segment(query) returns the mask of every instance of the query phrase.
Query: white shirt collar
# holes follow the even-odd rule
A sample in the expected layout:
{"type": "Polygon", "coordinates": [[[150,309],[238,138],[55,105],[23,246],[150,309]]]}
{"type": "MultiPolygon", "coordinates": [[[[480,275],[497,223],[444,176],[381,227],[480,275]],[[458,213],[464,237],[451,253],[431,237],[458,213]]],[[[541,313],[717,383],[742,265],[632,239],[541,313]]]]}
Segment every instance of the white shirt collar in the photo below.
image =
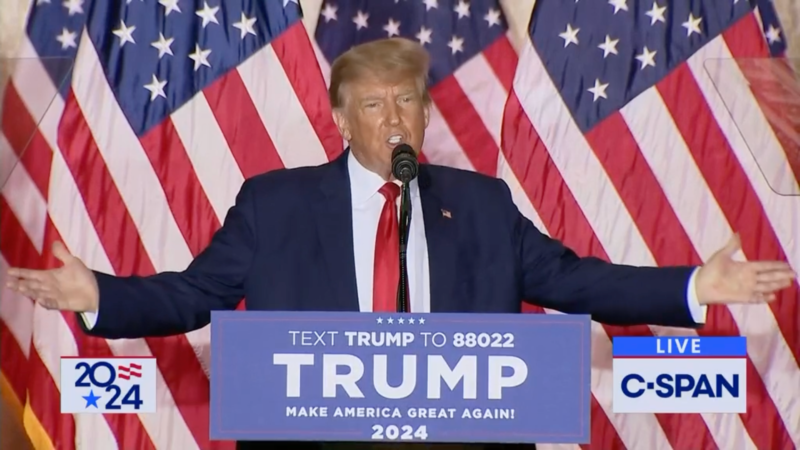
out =
{"type": "MultiPolygon", "coordinates": [[[[381,195],[377,192],[386,182],[383,178],[365,168],[354,156],[350,150],[348,157],[348,167],[351,189],[351,200],[354,206],[361,206],[375,195],[381,195]]],[[[410,182],[410,189],[411,197],[415,197],[419,195],[417,178],[410,182]]],[[[394,181],[399,185],[400,181],[394,181]]]]}

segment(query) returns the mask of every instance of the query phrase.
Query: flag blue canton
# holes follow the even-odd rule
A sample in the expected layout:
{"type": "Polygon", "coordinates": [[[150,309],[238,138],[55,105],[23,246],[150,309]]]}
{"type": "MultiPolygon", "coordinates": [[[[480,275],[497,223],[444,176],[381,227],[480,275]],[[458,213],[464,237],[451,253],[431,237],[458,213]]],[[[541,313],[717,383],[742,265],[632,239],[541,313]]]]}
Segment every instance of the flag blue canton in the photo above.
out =
{"type": "Polygon", "coordinates": [[[531,22],[530,33],[532,42],[545,65],[549,74],[581,130],[585,133],[606,117],[617,111],[641,93],[657,83],[701,48],[750,11],[751,7],[746,0],[645,0],[641,1],[621,0],[574,1],[570,0],[537,0],[531,22]]]}
{"type": "MultiPolygon", "coordinates": [[[[140,136],[159,123],[204,88],[262,48],[303,17],[297,0],[263,1],[258,2],[209,0],[201,1],[154,0],[98,1],[68,0],[59,5],[48,0],[37,0],[28,27],[28,33],[39,55],[74,57],[85,24],[89,37],[97,50],[106,78],[135,133],[140,136]],[[53,38],[53,30],[61,30],[57,37],[53,38]]],[[[60,74],[50,73],[56,84],[60,74]]]]}
{"type": "Polygon", "coordinates": [[[327,60],[331,62],[342,53],[358,44],[383,38],[400,36],[421,42],[431,55],[430,83],[434,85],[452,74],[462,65],[481,52],[507,31],[507,25],[503,17],[501,8],[497,1],[408,0],[380,1],[326,1],[322,6],[316,33],[316,41],[327,60]]]}
{"type": "Polygon", "coordinates": [[[107,79],[135,133],[140,136],[152,127],[160,123],[170,114],[200,91],[277,37],[302,17],[297,0],[247,2],[226,0],[196,1],[161,0],[155,1],[132,0],[127,3],[95,1],[87,25],[89,35],[98,52],[107,79]]]}

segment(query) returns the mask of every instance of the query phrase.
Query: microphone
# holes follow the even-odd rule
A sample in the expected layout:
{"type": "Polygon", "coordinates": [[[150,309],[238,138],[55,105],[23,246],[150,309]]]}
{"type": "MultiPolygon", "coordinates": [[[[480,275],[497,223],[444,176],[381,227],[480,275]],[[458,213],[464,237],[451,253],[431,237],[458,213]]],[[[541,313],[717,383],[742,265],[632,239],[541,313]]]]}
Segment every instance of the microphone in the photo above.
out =
{"type": "Polygon", "coordinates": [[[404,185],[408,183],[416,177],[419,169],[419,165],[416,154],[410,145],[402,143],[393,149],[392,156],[392,173],[395,178],[401,181],[404,185]]]}
{"type": "Polygon", "coordinates": [[[409,312],[409,296],[407,290],[408,285],[407,254],[407,248],[408,238],[411,221],[411,200],[409,183],[418,176],[419,165],[416,154],[409,144],[400,144],[392,151],[392,173],[394,177],[402,182],[399,225],[399,240],[400,276],[397,293],[397,312],[409,312]]]}

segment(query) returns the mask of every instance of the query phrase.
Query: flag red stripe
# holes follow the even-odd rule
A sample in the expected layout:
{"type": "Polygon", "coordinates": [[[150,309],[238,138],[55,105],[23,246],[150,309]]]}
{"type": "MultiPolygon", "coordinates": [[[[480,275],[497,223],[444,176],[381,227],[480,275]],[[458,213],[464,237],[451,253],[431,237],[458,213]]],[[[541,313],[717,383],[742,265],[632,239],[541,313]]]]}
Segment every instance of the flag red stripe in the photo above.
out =
{"type": "MultiPolygon", "coordinates": [[[[141,242],[137,229],[103,160],[72,91],[68,94],[57,141],[83,199],[88,213],[115,273],[122,276],[134,274],[144,276],[156,273],[141,242]]],[[[201,448],[209,448],[208,427],[208,381],[191,346],[184,335],[163,338],[145,338],[146,342],[155,358],[175,402],[189,429],[201,448]]]]}
{"type": "MultiPolygon", "coordinates": [[[[16,338],[6,324],[5,320],[0,320],[0,367],[2,367],[2,372],[20,403],[24,405],[29,368],[28,366],[29,362],[16,338]]],[[[4,250],[0,252],[5,254],[4,250]]]]}
{"type": "MultiPolygon", "coordinates": [[[[693,246],[638,146],[621,114],[616,112],[605,119],[586,134],[586,138],[605,170],[659,266],[670,265],[701,264],[700,258],[694,251],[693,246]]],[[[674,449],[690,448],[714,450],[718,448],[702,416],[698,414],[656,414],[657,419],[674,449]]],[[[653,336],[649,327],[605,327],[610,337],[635,335],[653,336]]]]}
{"type": "Polygon", "coordinates": [[[300,102],[326,153],[329,161],[334,159],[343,152],[341,136],[338,131],[333,120],[325,82],[310,40],[303,23],[299,21],[272,41],[272,47],[278,59],[281,63],[291,85],[300,102]]]}
{"type": "MultiPolygon", "coordinates": [[[[154,171],[159,180],[176,223],[182,234],[191,253],[196,256],[209,244],[214,232],[221,226],[194,170],[185,148],[171,120],[167,118],[140,138],[142,146],[152,165],[154,171]]],[[[193,352],[188,356],[195,357],[193,352]]]]}
{"type": "MultiPolygon", "coordinates": [[[[524,111],[513,89],[505,108],[502,131],[503,152],[510,166],[552,237],[562,240],[579,254],[588,255],[605,255],[604,251],[551,158],[548,151],[524,111]]],[[[625,449],[624,445],[619,435],[602,408],[592,394],[592,403],[591,445],[597,449],[625,449]]]]}
{"type": "Polygon", "coordinates": [[[29,367],[30,367],[27,393],[31,409],[50,438],[56,450],[75,450],[75,420],[71,414],[60,414],[60,394],[52,376],[40,358],[37,351],[31,352],[29,367]]]}
{"type": "Polygon", "coordinates": [[[37,121],[41,118],[33,118],[21,98],[12,79],[7,84],[4,94],[2,111],[13,111],[13,113],[3,113],[0,118],[0,126],[4,135],[15,153],[44,198],[48,199],[48,185],[50,177],[50,171],[52,160],[52,152],[38,128],[37,121]]]}
{"type": "Polygon", "coordinates": [[[485,48],[482,53],[500,82],[507,92],[511,91],[518,62],[518,56],[508,37],[504,36],[497,39],[490,45],[485,48]]]}
{"type": "Polygon", "coordinates": [[[430,95],[459,145],[471,162],[476,172],[491,176],[497,176],[499,149],[497,145],[474,106],[461,87],[455,77],[451,75],[437,83],[430,91],[430,95]]]}
{"type": "Polygon", "coordinates": [[[267,171],[283,167],[282,161],[271,138],[258,113],[238,71],[233,69],[204,89],[204,95],[226,141],[245,179],[267,171]]]}
{"type": "MultiPolygon", "coordinates": [[[[749,258],[770,256],[764,252],[777,256],[773,251],[778,251],[776,241],[767,242],[774,237],[758,200],[725,137],[714,118],[688,66],[682,64],[657,84],[657,88],[678,129],[713,195],[734,231],[741,232],[743,249],[749,258]],[[684,113],[692,110],[692,114],[684,113]]],[[[774,405],[758,386],[763,383],[753,366],[755,376],[751,376],[752,361],[748,357],[748,413],[740,415],[757,448],[784,448],[791,440],[774,405]],[[760,395],[766,396],[762,401],[760,395]]],[[[716,308],[709,311],[718,326],[733,320],[728,311],[722,308],[716,308]]],[[[710,335],[712,330],[699,330],[702,335],[710,335]]]]}

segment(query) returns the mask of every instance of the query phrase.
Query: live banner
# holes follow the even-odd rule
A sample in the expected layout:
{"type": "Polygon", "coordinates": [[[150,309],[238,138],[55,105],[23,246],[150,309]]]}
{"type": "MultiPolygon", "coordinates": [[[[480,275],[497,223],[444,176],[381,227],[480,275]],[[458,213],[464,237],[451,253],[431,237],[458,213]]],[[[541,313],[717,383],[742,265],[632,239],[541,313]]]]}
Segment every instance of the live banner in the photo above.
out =
{"type": "Polygon", "coordinates": [[[590,317],[581,315],[495,314],[388,314],[349,312],[303,312],[223,311],[212,313],[210,438],[214,440],[307,441],[407,441],[478,443],[588,443],[590,434],[590,317]]]}

